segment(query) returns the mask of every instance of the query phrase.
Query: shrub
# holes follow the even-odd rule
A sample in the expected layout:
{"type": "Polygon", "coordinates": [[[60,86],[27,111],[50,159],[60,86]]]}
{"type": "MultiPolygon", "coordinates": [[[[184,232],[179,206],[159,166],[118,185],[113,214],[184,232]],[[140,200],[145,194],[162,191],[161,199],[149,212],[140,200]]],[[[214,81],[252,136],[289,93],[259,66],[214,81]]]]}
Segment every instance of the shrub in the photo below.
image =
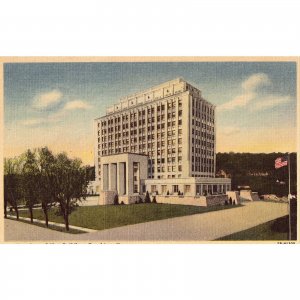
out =
{"type": "Polygon", "coordinates": [[[125,202],[121,201],[121,205],[124,205],[124,203],[125,202]]]}
{"type": "Polygon", "coordinates": [[[145,203],[151,203],[149,192],[148,191],[146,192],[145,203]]]}
{"type": "Polygon", "coordinates": [[[156,198],[156,196],[153,196],[152,203],[157,203],[156,198]]]}
{"type": "Polygon", "coordinates": [[[233,201],[233,205],[236,205],[236,201],[234,199],[233,201]]]}
{"type": "Polygon", "coordinates": [[[230,196],[229,200],[229,204],[232,205],[233,204],[232,199],[230,196]]]}
{"type": "Polygon", "coordinates": [[[226,199],[225,201],[225,205],[228,205],[228,201],[226,199]]]}
{"type": "Polygon", "coordinates": [[[167,191],[167,195],[169,195],[169,191],[167,191]]]}
{"type": "Polygon", "coordinates": [[[138,202],[139,204],[143,203],[143,202],[141,197],[140,196],[138,202]]]}
{"type": "Polygon", "coordinates": [[[117,193],[114,197],[114,205],[118,205],[119,203],[119,198],[117,193]]]}

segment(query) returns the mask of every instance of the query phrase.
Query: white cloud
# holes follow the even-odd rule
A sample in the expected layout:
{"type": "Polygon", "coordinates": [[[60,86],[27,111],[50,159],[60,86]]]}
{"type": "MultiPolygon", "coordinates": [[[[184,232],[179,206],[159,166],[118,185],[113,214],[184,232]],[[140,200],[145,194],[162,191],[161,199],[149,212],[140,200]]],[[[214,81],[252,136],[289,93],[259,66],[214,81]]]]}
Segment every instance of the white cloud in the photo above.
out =
{"type": "Polygon", "coordinates": [[[61,99],[63,94],[58,90],[52,90],[52,91],[45,93],[39,94],[41,95],[36,96],[33,102],[33,107],[37,109],[44,109],[49,107],[55,104],[57,104],[61,102],[61,99]]]}
{"type": "Polygon", "coordinates": [[[25,126],[32,127],[39,125],[51,123],[56,123],[60,121],[64,117],[68,114],[68,112],[75,110],[87,110],[91,108],[92,106],[88,103],[84,101],[80,100],[74,100],[66,103],[63,108],[46,116],[43,118],[34,118],[26,120],[21,121],[21,124],[25,126]]]}
{"type": "Polygon", "coordinates": [[[86,102],[81,100],[72,100],[74,101],[67,102],[64,107],[63,109],[66,110],[75,110],[79,109],[86,110],[91,108],[92,106],[86,102]]]}
{"type": "Polygon", "coordinates": [[[235,98],[228,102],[222,104],[217,107],[218,110],[221,111],[228,110],[232,110],[238,107],[242,107],[245,106],[256,97],[255,93],[246,93],[236,96],[235,98]]]}
{"type": "Polygon", "coordinates": [[[251,110],[256,111],[263,110],[281,105],[291,101],[293,99],[289,96],[283,96],[271,95],[261,99],[259,102],[255,103],[251,109],[251,110]]]}
{"type": "Polygon", "coordinates": [[[266,86],[271,84],[271,80],[269,78],[267,74],[263,73],[256,73],[247,78],[242,84],[242,88],[247,91],[254,91],[263,86],[266,86]]]}
{"type": "Polygon", "coordinates": [[[231,100],[227,102],[222,104],[217,107],[218,111],[234,110],[234,109],[242,107],[248,107],[252,111],[256,111],[268,109],[285,103],[290,101],[292,99],[288,94],[287,96],[273,95],[262,96],[260,90],[261,87],[273,84],[267,74],[261,73],[257,73],[252,75],[242,82],[241,86],[242,90],[243,90],[241,94],[235,97],[231,100]]]}

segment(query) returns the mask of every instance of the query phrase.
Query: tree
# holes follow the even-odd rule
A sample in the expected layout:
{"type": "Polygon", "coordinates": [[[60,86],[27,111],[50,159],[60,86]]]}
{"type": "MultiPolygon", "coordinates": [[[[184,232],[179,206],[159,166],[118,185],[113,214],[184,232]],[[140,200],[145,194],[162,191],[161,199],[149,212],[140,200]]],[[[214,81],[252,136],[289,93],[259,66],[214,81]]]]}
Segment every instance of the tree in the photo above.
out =
{"type": "Polygon", "coordinates": [[[152,201],[152,203],[157,203],[156,198],[156,196],[154,194],[152,201]]]}
{"type": "Polygon", "coordinates": [[[90,181],[94,181],[95,179],[95,167],[93,166],[88,166],[90,165],[86,166],[86,170],[88,179],[90,181]]]}
{"type": "Polygon", "coordinates": [[[21,182],[21,187],[23,198],[24,198],[26,207],[28,207],[30,215],[31,223],[33,223],[33,206],[39,202],[40,179],[40,172],[36,155],[36,152],[32,152],[31,150],[27,150],[24,156],[24,162],[22,167],[21,182]]]}
{"type": "Polygon", "coordinates": [[[78,159],[69,159],[65,153],[60,153],[55,157],[54,170],[54,181],[55,199],[59,204],[60,212],[64,219],[67,232],[69,229],[69,216],[81,200],[81,198],[85,198],[87,192],[87,188],[88,182],[86,175],[85,168],[81,166],[82,162],[78,159]]]}
{"type": "Polygon", "coordinates": [[[15,210],[17,219],[19,219],[19,217],[18,206],[21,199],[20,182],[21,162],[19,158],[5,158],[4,161],[4,208],[5,218],[7,218],[7,206],[10,204],[13,208],[15,210]]]}
{"type": "Polygon", "coordinates": [[[147,190],[145,198],[145,203],[151,203],[149,192],[147,190]]]}
{"type": "MultiPolygon", "coordinates": [[[[275,159],[286,155],[286,153],[217,153],[216,158],[216,167],[217,173],[222,170],[232,179],[232,189],[234,190],[243,185],[249,185],[252,190],[256,191],[260,194],[275,194],[280,197],[288,194],[288,167],[284,167],[279,169],[274,169],[274,163],[275,159]],[[287,183],[280,185],[275,183],[277,180],[287,183]]],[[[297,192],[297,157],[296,153],[290,153],[291,190],[292,194],[297,192]]]]}
{"type": "Polygon", "coordinates": [[[48,213],[51,207],[55,206],[56,194],[56,188],[57,188],[55,184],[56,180],[55,169],[55,158],[52,152],[46,147],[39,149],[39,156],[40,178],[40,186],[39,190],[41,203],[43,212],[45,216],[45,223],[48,228],[49,224],[49,220],[48,213]]]}

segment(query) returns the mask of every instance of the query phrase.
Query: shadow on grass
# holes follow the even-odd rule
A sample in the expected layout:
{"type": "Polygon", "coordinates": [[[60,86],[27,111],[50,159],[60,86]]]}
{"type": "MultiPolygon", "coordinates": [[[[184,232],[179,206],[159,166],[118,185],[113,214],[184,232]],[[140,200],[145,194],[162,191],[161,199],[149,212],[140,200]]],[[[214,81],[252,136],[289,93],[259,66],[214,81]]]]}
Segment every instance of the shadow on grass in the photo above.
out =
{"type": "MultiPolygon", "coordinates": [[[[227,241],[287,241],[289,238],[289,216],[285,216],[262,224],[243,231],[238,232],[230,235],[219,238],[217,241],[222,241],[220,240],[227,241]]],[[[292,226],[292,240],[296,240],[297,238],[296,226],[292,226]]]]}
{"type": "Polygon", "coordinates": [[[14,218],[7,218],[10,220],[24,223],[37,226],[42,228],[54,230],[60,232],[72,234],[79,234],[86,233],[85,231],[81,231],[76,229],[70,228],[70,230],[68,231],[66,231],[65,227],[58,226],[51,224],[49,224],[49,227],[46,227],[46,225],[41,223],[35,222],[31,223],[30,221],[20,219],[18,220],[14,218]]]}

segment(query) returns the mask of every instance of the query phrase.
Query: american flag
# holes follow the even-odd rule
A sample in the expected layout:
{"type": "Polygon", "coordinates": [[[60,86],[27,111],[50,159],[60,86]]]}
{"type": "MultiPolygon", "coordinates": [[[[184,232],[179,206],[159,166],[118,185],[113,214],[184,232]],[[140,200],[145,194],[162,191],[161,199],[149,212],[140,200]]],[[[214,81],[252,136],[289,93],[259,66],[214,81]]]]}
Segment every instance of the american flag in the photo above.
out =
{"type": "Polygon", "coordinates": [[[284,166],[287,166],[288,165],[288,161],[287,157],[280,157],[276,159],[275,162],[275,169],[278,169],[284,166]]]}

